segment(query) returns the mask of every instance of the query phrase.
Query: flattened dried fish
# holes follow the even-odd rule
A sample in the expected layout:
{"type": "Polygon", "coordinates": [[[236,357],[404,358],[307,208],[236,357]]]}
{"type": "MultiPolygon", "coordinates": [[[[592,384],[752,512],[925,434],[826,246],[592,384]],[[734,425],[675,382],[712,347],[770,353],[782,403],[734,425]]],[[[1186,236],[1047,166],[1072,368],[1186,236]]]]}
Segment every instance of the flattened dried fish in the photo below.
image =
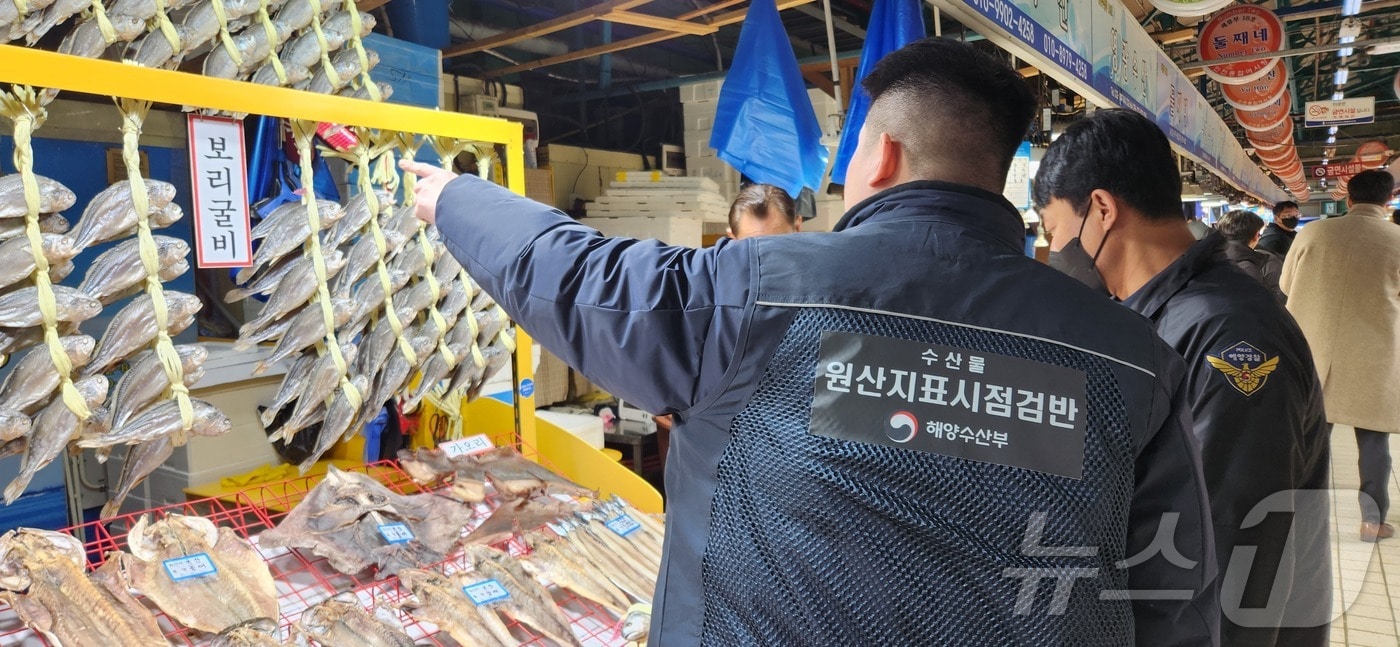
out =
{"type": "MultiPolygon", "coordinates": [[[[140,242],[137,238],[122,242],[103,253],[93,260],[78,289],[98,300],[104,305],[108,305],[130,294],[129,290],[140,285],[147,278],[140,254],[140,242]]],[[[154,236],[160,270],[159,275],[162,281],[172,280],[188,270],[186,259],[190,250],[187,242],[168,236],[154,236]]]]}
{"type": "Polygon", "coordinates": [[[263,547],[290,547],[310,550],[316,555],[326,557],[332,568],[347,574],[358,573],[372,565],[378,566],[381,574],[393,574],[404,568],[439,562],[457,542],[461,527],[474,515],[471,506],[430,494],[408,496],[396,494],[365,474],[339,471],[332,466],[325,477],[277,527],[263,532],[260,540],[263,547]],[[381,530],[381,525],[402,522],[414,537],[407,541],[390,541],[381,530]]]}
{"type": "Polygon", "coordinates": [[[277,624],[276,620],[265,618],[259,618],[226,629],[211,640],[208,647],[281,647],[283,643],[276,638],[277,624]]]}
{"type": "MultiPolygon", "coordinates": [[[[132,199],[130,182],[120,181],[109,186],[92,199],[84,211],[73,236],[78,247],[83,249],[94,244],[114,239],[137,224],[137,216],[132,199]]],[[[145,183],[149,206],[152,213],[167,206],[175,198],[176,189],[171,183],[146,178],[145,183]]]]}
{"type": "MultiPolygon", "coordinates": [[[[24,412],[49,397],[60,383],[60,377],[55,369],[47,345],[31,351],[17,363],[0,388],[0,410],[24,412]]],[[[95,347],[96,341],[85,334],[61,338],[60,343],[73,367],[80,367],[87,363],[95,347]]]]}
{"type": "MultiPolygon", "coordinates": [[[[60,454],[72,439],[82,431],[83,424],[69,409],[62,398],[55,398],[35,417],[18,476],[4,489],[5,504],[10,504],[23,493],[35,474],[60,454]]],[[[104,376],[95,376],[76,381],[75,386],[88,407],[92,409],[103,403],[107,394],[108,382],[104,376]]],[[[98,422],[98,416],[94,415],[91,421],[98,422]]]]}
{"type": "MultiPolygon", "coordinates": [[[[21,173],[0,176],[0,218],[22,218],[28,214],[27,204],[25,200],[21,173]]],[[[40,213],[47,214],[60,212],[72,207],[76,200],[76,195],[61,183],[43,176],[36,176],[40,192],[40,213]]],[[[0,7],[7,5],[9,0],[0,0],[0,7]]],[[[30,2],[31,9],[36,3],[30,2]]]]}
{"type": "Polygon", "coordinates": [[[506,501],[496,508],[486,520],[463,539],[464,544],[495,544],[509,539],[519,533],[537,528],[546,524],[571,516],[577,510],[573,505],[553,499],[517,499],[506,501]]]}
{"type": "MultiPolygon", "coordinates": [[[[177,401],[167,400],[150,407],[129,419],[123,426],[103,433],[84,433],[75,443],[78,447],[87,448],[111,447],[120,444],[135,444],[148,442],[162,436],[178,433],[183,426],[177,401]]],[[[189,433],[200,436],[214,436],[226,433],[232,428],[231,420],[216,407],[204,401],[192,398],[190,402],[194,413],[194,421],[189,433]]]]}
{"type": "MultiPolygon", "coordinates": [[[[149,295],[144,294],[137,297],[113,317],[100,341],[93,359],[85,369],[84,374],[90,375],[104,372],[147,344],[156,337],[157,331],[152,301],[149,295]]],[[[167,303],[168,319],[168,335],[176,335],[192,324],[201,304],[196,296],[167,290],[164,294],[167,303]]]]}
{"type": "MultiPolygon", "coordinates": [[[[38,287],[28,287],[9,292],[0,297],[0,326],[21,328],[39,325],[43,320],[43,315],[36,306],[38,302],[38,287]]],[[[95,316],[101,311],[101,304],[96,300],[73,288],[53,284],[52,289],[56,305],[57,320],[64,322],[83,322],[95,316]]]]}
{"type": "Polygon", "coordinates": [[[0,587],[5,589],[0,598],[9,603],[27,626],[42,634],[53,645],[122,645],[126,647],[168,647],[168,643],[151,613],[130,595],[115,560],[111,560],[89,576],[84,574],[85,557],[82,544],[69,534],[20,527],[0,538],[0,587]]]}
{"type": "Polygon", "coordinates": [[[582,647],[570,628],[568,620],[557,606],[549,592],[529,575],[518,562],[507,553],[482,545],[468,545],[465,550],[479,575],[497,580],[512,596],[502,603],[508,613],[542,633],[548,638],[562,644],[582,647]]]}
{"type": "MultiPolygon", "coordinates": [[[[319,303],[312,303],[305,306],[290,319],[290,323],[270,355],[259,362],[252,371],[252,375],[260,375],[276,363],[301,351],[325,338],[327,333],[324,321],[324,316],[319,303]]],[[[332,298],[333,324],[337,327],[345,325],[354,306],[349,300],[332,298]]]]}
{"type": "Polygon", "coordinates": [[[415,595],[417,602],[403,605],[415,615],[422,618],[439,627],[461,645],[519,645],[520,639],[514,637],[491,606],[478,606],[463,593],[461,580],[453,581],[435,572],[418,569],[404,569],[399,572],[400,582],[415,595]]]}
{"type": "Polygon", "coordinates": [[[596,497],[596,492],[583,487],[563,477],[543,466],[526,458],[511,446],[496,448],[476,456],[476,460],[484,466],[488,478],[496,489],[504,495],[510,497],[526,496],[538,490],[546,490],[547,494],[563,494],[578,497],[596,497]]]}
{"type": "Polygon", "coordinates": [[[597,568],[576,558],[572,549],[562,547],[558,541],[537,530],[525,533],[526,540],[532,551],[521,563],[525,570],[538,578],[542,578],[571,591],[608,609],[621,618],[632,603],[626,594],[605,578],[596,573],[597,568]]]}
{"type": "Polygon", "coordinates": [[[370,614],[349,594],[323,601],[307,610],[296,623],[299,629],[320,644],[341,647],[413,647],[414,643],[395,620],[370,614]]]}
{"type": "MultiPolygon", "coordinates": [[[[170,385],[170,381],[157,355],[151,351],[145,351],[132,360],[130,366],[117,382],[111,397],[112,428],[117,429],[122,427],[136,414],[161,395],[170,385]]],[[[185,386],[189,387],[197,382],[203,365],[208,356],[208,348],[197,344],[186,344],[173,347],[180,358],[185,386]]]]}
{"type": "Polygon", "coordinates": [[[254,546],[227,527],[219,527],[205,518],[172,514],[150,525],[144,515],[129,531],[127,539],[131,554],[121,556],[134,587],[157,604],[165,612],[183,625],[202,631],[214,633],[260,618],[279,618],[276,586],[266,563],[254,546]],[[175,583],[163,565],[166,560],[183,558],[204,553],[214,565],[214,572],[175,583]]]}

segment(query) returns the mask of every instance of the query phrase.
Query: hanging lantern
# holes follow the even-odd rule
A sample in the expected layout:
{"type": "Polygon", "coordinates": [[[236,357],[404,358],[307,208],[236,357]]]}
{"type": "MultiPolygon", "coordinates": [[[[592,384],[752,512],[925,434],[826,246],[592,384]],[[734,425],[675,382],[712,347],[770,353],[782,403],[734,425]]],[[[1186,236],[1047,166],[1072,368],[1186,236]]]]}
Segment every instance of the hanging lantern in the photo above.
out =
{"type": "MultiPolygon", "coordinates": [[[[1198,59],[1204,62],[1235,57],[1261,54],[1281,51],[1283,47],[1283,24],[1273,12],[1254,5],[1242,5],[1227,9],[1215,15],[1203,29],[1197,43],[1198,59]]],[[[1277,57],[1257,60],[1208,66],[1205,71],[1209,76],[1222,84],[1233,85],[1247,84],[1265,77],[1277,62],[1277,57]]]]}

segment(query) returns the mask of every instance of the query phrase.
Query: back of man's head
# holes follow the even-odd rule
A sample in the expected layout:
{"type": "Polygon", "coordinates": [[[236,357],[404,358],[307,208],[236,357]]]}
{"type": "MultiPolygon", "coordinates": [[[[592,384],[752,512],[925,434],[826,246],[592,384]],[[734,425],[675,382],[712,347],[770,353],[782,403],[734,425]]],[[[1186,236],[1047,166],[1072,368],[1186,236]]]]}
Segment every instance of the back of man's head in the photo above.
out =
{"type": "Polygon", "coordinates": [[[1393,176],[1388,172],[1381,170],[1366,170],[1352,177],[1347,186],[1350,203],[1358,204],[1384,205],[1389,201],[1394,191],[1395,184],[1393,176]]]}
{"type": "Polygon", "coordinates": [[[909,175],[918,180],[940,180],[977,186],[1001,193],[1014,154],[1027,133],[1035,111],[1035,101],[1022,76],[1004,62],[970,44],[945,38],[932,37],[913,42],[883,58],[861,84],[872,100],[864,128],[867,137],[877,137],[884,132],[903,146],[909,175]]]}
{"type": "Polygon", "coordinates": [[[784,190],[774,185],[755,183],[746,186],[741,190],[732,205],[728,215],[729,233],[733,238],[742,239],[756,236],[797,232],[800,228],[794,199],[784,190]]]}
{"type": "Polygon", "coordinates": [[[1041,209],[1055,199],[1064,199],[1080,214],[1088,209],[1092,191],[1105,190],[1147,219],[1182,219],[1180,175],[1168,140],[1155,123],[1135,112],[1119,109],[1099,110],[1071,125],[1050,146],[1040,164],[1033,191],[1036,208],[1041,209]]]}
{"type": "Polygon", "coordinates": [[[1216,228],[1228,241],[1250,244],[1260,232],[1264,225],[1263,219],[1256,214],[1245,210],[1232,210],[1224,215],[1217,224],[1216,228]]]}

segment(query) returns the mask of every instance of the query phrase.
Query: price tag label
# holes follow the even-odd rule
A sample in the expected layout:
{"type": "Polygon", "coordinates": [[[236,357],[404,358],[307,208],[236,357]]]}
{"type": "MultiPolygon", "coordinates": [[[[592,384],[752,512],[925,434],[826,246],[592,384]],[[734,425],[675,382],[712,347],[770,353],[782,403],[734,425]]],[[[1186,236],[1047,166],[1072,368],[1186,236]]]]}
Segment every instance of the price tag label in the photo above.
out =
{"type": "Polygon", "coordinates": [[[612,530],[621,537],[626,537],[636,531],[640,528],[640,523],[626,514],[622,514],[605,523],[608,528],[612,530]]]}
{"type": "Polygon", "coordinates": [[[438,447],[450,457],[481,454],[494,448],[493,443],[484,433],[473,436],[440,444],[438,447]]]}
{"type": "Polygon", "coordinates": [[[414,536],[411,530],[402,522],[379,524],[378,529],[381,535],[391,544],[404,543],[413,540],[414,536]]]}
{"type": "Polygon", "coordinates": [[[547,526],[553,531],[561,537],[565,537],[569,534],[567,529],[561,524],[555,523],[548,523],[547,526]]]}
{"type": "Polygon", "coordinates": [[[217,570],[207,553],[199,553],[189,556],[164,560],[163,565],[172,582],[180,582],[186,580],[210,576],[216,574],[217,570]]]}
{"type": "Polygon", "coordinates": [[[485,581],[463,587],[463,591],[477,606],[481,606],[510,598],[509,592],[495,579],[485,581]]]}

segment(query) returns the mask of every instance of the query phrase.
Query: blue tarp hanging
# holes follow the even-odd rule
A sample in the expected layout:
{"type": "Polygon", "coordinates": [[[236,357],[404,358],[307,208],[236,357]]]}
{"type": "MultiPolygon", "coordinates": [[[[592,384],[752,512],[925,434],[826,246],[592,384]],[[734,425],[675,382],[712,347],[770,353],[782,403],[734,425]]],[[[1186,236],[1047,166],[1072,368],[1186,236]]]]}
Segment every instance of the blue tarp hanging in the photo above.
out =
{"type": "Polygon", "coordinates": [[[875,0],[872,11],[856,79],[856,85],[851,94],[851,103],[847,110],[832,172],[832,183],[845,184],[846,169],[857,147],[859,132],[868,112],[870,99],[859,84],[883,57],[911,42],[924,38],[926,34],[922,13],[922,2],[918,0],[875,0]]]}
{"type": "Polygon", "coordinates": [[[827,150],[821,144],[822,131],[776,7],[775,0],[754,0],[749,9],[729,73],[726,77],[719,97],[710,145],[720,158],[754,181],[779,186],[795,197],[805,185],[815,190],[820,186],[828,158],[827,150]]]}

